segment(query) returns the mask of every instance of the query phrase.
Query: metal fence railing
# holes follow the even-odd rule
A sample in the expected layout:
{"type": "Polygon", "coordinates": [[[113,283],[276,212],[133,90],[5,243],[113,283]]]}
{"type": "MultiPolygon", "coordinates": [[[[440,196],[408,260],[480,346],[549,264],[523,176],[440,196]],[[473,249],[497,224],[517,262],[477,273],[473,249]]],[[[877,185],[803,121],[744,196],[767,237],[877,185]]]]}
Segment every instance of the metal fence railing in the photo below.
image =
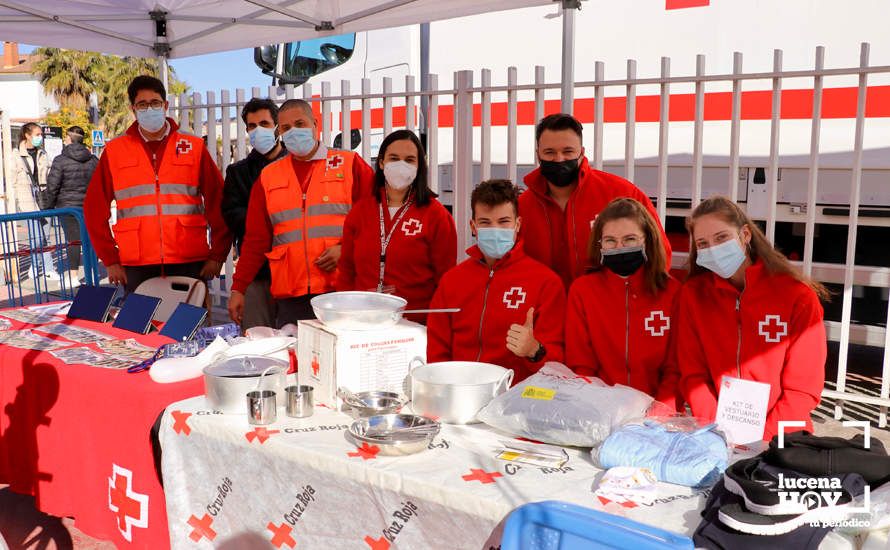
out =
{"type": "Polygon", "coordinates": [[[99,283],[98,261],[85,228],[82,208],[62,208],[49,210],[0,215],[0,248],[6,293],[5,302],[9,307],[65,299],[72,299],[81,280],[85,283],[94,285],[99,283]]]}

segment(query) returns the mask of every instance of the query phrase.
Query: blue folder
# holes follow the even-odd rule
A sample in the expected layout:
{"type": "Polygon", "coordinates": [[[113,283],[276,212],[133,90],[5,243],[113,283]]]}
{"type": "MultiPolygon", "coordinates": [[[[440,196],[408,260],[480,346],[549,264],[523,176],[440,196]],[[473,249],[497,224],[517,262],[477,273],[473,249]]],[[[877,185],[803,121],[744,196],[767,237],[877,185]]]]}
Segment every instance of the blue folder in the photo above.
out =
{"type": "Polygon", "coordinates": [[[130,293],[126,298],[122,307],[113,324],[114,327],[145,335],[150,329],[152,319],[158,308],[161,302],[160,298],[133,293],[130,293]]]}
{"type": "Polygon", "coordinates": [[[161,329],[160,334],[171,338],[178,341],[191,339],[199,328],[204,322],[207,316],[207,310],[203,308],[184,303],[180,303],[173,312],[171,316],[161,329]]]}
{"type": "Polygon", "coordinates": [[[108,316],[116,291],[116,287],[84,285],[80,286],[70,307],[67,314],[68,318],[89,320],[103,323],[107,321],[108,316]]]}

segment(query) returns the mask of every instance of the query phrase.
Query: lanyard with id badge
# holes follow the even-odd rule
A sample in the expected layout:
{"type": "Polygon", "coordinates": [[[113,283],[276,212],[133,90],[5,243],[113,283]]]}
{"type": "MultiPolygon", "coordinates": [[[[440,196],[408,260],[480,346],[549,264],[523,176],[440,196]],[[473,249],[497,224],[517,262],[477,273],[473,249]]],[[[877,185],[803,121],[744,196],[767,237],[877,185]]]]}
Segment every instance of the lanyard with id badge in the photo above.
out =
{"type": "Polygon", "coordinates": [[[384,280],[386,257],[388,247],[391,239],[402,218],[406,213],[413,202],[413,197],[409,197],[407,200],[399,209],[394,216],[392,224],[388,233],[385,230],[384,209],[382,200],[379,205],[379,220],[381,248],[378,283],[376,291],[381,293],[385,291],[384,286],[384,280]]]}

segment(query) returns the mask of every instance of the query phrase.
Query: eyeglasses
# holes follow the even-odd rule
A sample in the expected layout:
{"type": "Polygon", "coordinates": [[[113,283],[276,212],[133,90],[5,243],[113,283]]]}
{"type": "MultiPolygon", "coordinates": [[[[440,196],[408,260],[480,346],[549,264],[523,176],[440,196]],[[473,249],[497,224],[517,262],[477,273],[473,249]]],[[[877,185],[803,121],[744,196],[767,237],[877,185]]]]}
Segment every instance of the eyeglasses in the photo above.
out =
{"type": "Polygon", "coordinates": [[[149,109],[157,110],[163,108],[164,102],[160,100],[154,100],[150,102],[140,102],[135,104],[134,106],[137,111],[145,111],[149,109]]]}
{"type": "Polygon", "coordinates": [[[600,240],[601,247],[606,250],[618,248],[619,246],[624,247],[633,247],[640,246],[644,241],[644,237],[640,235],[628,235],[623,237],[619,240],[612,237],[605,237],[600,240]]]}

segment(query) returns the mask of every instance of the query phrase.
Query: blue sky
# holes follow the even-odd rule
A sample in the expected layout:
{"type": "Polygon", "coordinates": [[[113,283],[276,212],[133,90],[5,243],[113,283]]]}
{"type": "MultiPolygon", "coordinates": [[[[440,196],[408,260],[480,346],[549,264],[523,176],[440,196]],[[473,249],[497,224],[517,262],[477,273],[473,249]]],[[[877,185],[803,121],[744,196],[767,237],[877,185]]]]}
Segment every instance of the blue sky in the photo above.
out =
{"type": "MultiPolygon", "coordinates": [[[[239,87],[249,90],[252,86],[259,86],[265,90],[271,83],[271,77],[262,74],[253,61],[253,49],[244,49],[232,51],[172,60],[170,64],[175,70],[178,77],[186,81],[191,87],[192,91],[203,92],[210,90],[216,91],[219,98],[219,91],[223,89],[233,90],[239,87]]],[[[20,50],[23,54],[30,52],[35,46],[21,45],[20,50]]]]}

